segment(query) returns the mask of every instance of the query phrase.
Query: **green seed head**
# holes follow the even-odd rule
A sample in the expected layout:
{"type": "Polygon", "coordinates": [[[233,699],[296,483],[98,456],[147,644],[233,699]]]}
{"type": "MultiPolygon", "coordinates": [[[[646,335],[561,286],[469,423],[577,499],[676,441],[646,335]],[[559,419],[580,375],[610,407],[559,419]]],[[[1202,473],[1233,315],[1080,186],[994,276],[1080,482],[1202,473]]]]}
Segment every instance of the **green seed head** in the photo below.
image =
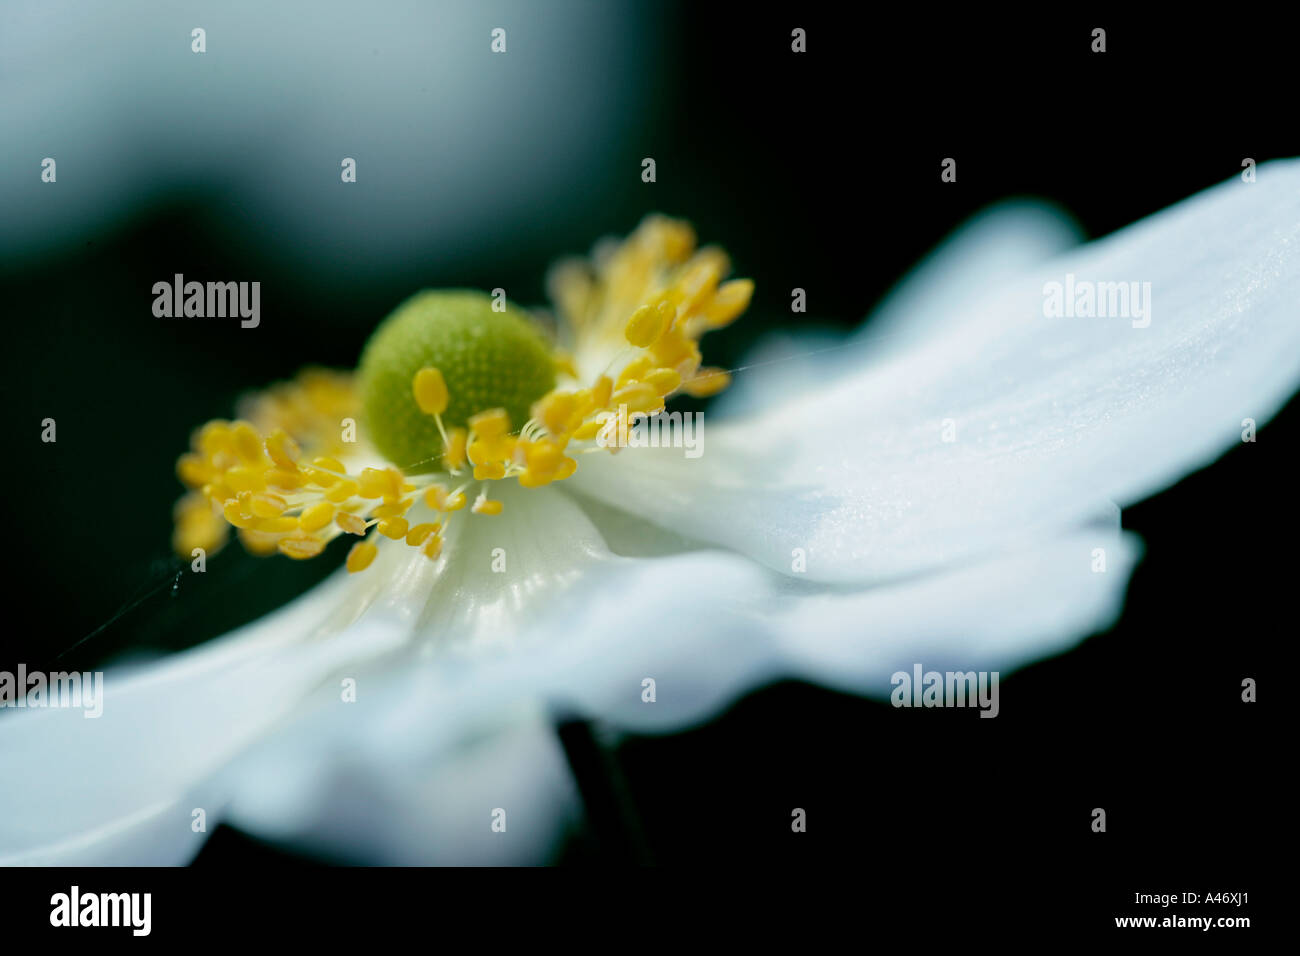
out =
{"type": "Polygon", "coordinates": [[[555,386],[555,365],[548,344],[525,313],[508,306],[505,311],[494,311],[488,294],[470,290],[425,290],[404,302],[379,325],[364,349],[358,370],[362,409],[368,436],[387,459],[402,468],[424,461],[410,472],[437,470],[443,445],[435,419],[421,412],[412,393],[412,382],[419,369],[433,366],[441,371],[449,392],[449,404],[442,416],[446,428],[464,427],[470,416],[487,409],[501,407],[508,412],[512,429],[517,430],[529,419],[531,405],[555,386]]]}

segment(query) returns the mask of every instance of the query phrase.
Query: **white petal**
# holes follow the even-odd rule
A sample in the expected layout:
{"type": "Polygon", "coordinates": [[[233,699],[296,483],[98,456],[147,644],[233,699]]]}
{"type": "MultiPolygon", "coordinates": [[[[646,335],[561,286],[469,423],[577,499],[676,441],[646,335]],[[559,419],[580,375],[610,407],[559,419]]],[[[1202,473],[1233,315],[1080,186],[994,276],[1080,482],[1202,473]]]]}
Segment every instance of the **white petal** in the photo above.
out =
{"type": "MultiPolygon", "coordinates": [[[[201,838],[190,830],[192,809],[204,808],[211,830],[234,792],[216,773],[303,706],[311,695],[339,701],[339,677],[379,672],[399,661],[428,659],[438,650],[454,673],[456,655],[477,655],[508,647],[545,615],[561,615],[575,581],[594,588],[628,562],[607,552],[598,533],[569,498],[553,489],[530,491],[502,488],[508,511],[500,517],[453,516],[443,559],[435,563],[401,544],[385,542],[373,567],[359,576],[340,572],[281,611],[216,642],[123,675],[111,670],[104,677],[102,716],[87,720],[80,709],[15,711],[0,716],[0,762],[25,771],[0,777],[0,862],[177,863],[193,855],[201,838]],[[498,547],[506,561],[506,573],[491,572],[498,547]]],[[[462,724],[428,734],[431,745],[459,740],[462,724]]],[[[416,511],[414,521],[432,517],[416,511]]]]}
{"type": "Polygon", "coordinates": [[[735,426],[706,428],[703,458],[688,460],[678,449],[627,449],[617,456],[587,455],[572,481],[584,492],[617,507],[633,506],[651,520],[748,554],[788,574],[794,548],[807,552],[809,578],[830,581],[881,581],[1037,540],[1080,524],[1110,500],[1126,505],[1158,490],[1239,442],[1243,418],[1264,423],[1296,389],[1300,373],[1300,162],[1265,164],[1253,185],[1233,180],[1052,263],[970,307],[960,322],[946,322],[941,335],[825,390],[790,397],[785,409],[735,426]],[[1151,283],[1151,325],[1137,329],[1129,318],[1045,318],[1043,284],[1070,273],[1079,280],[1151,283]],[[947,422],[954,426],[956,441],[943,441],[947,422]]]}
{"type": "MultiPolygon", "coordinates": [[[[357,702],[348,705],[324,695],[224,773],[222,783],[236,796],[226,817],[233,826],[284,845],[310,847],[313,854],[373,865],[512,865],[544,862],[552,858],[567,828],[578,824],[581,805],[552,721],[536,704],[499,710],[489,729],[459,723],[460,740],[430,729],[425,724],[396,724],[384,714],[391,709],[404,710],[406,695],[426,689],[409,680],[413,670],[394,669],[360,680],[357,702]],[[393,733],[428,744],[417,757],[408,752],[399,759],[383,743],[393,733]],[[504,810],[506,831],[493,831],[494,810],[504,810]]],[[[437,720],[444,730],[459,716],[433,698],[425,717],[437,720]]]]}
{"type": "Polygon", "coordinates": [[[971,300],[1079,243],[1083,237],[1077,225],[1060,208],[1042,201],[1014,200],[995,205],[965,221],[890,291],[860,330],[852,335],[828,328],[808,327],[816,312],[802,317],[798,327],[766,334],[747,356],[729,388],[710,405],[710,415],[724,416],[758,411],[855,369],[865,360],[877,361],[928,336],[940,335],[948,324],[960,321],[971,300]],[[750,374],[750,370],[762,367],[762,374],[750,374]]]}
{"type": "MultiPolygon", "coordinates": [[[[289,759],[315,766],[305,791],[321,792],[328,766],[341,762],[361,767],[376,780],[397,766],[416,772],[455,750],[457,741],[496,733],[542,700],[556,713],[575,711],[625,729],[668,731],[707,719],[748,689],[782,677],[801,676],[862,694],[887,697],[891,672],[918,661],[930,666],[1006,672],[1109,626],[1116,617],[1141,545],[1112,524],[1096,524],[1021,552],[892,586],[862,591],[791,581],[726,552],[708,551],[636,562],[633,573],[608,575],[605,585],[537,620],[537,629],[509,655],[459,658],[453,662],[417,661],[357,679],[363,695],[352,706],[322,699],[314,715],[303,715],[293,740],[282,739],[261,762],[257,778],[267,783],[269,770],[289,759]],[[645,701],[646,679],[655,681],[655,702],[645,701]],[[1104,550],[1104,570],[1097,570],[1098,548],[1104,550]]],[[[291,791],[283,802],[264,792],[243,819],[274,834],[293,831],[302,804],[291,791]]],[[[433,816],[455,814],[430,805],[433,816]]]]}
{"type": "Polygon", "coordinates": [[[104,675],[101,716],[89,719],[81,709],[15,710],[0,717],[0,765],[23,770],[0,777],[0,862],[42,864],[65,862],[182,863],[196,851],[201,837],[191,832],[191,810],[202,807],[214,826],[225,798],[219,790],[195,791],[196,786],[273,725],[344,659],[383,651],[384,635],[339,635],[339,611],[350,598],[338,582],[330,581],[266,618],[213,643],[122,676],[111,670],[104,675]]]}
{"type": "Polygon", "coordinates": [[[961,322],[971,302],[1080,243],[1083,237],[1078,225],[1060,208],[1047,202],[1014,200],[995,205],[969,218],[891,290],[856,337],[875,352],[900,348],[912,343],[944,334],[948,328],[961,322]]]}
{"type": "Polygon", "coordinates": [[[573,636],[558,646],[549,660],[520,661],[512,665],[533,673],[552,697],[618,726],[641,731],[667,731],[707,719],[745,690],[783,677],[800,676],[860,694],[885,698],[890,691],[889,674],[918,662],[941,669],[1010,671],[1045,654],[1062,651],[1081,638],[1108,627],[1118,615],[1129,576],[1141,549],[1135,539],[1098,526],[987,562],[884,588],[844,592],[800,585],[770,573],[755,576],[713,552],[693,555],[647,569],[644,586],[634,595],[607,595],[589,605],[587,618],[576,621],[573,636]],[[690,576],[717,582],[713,598],[690,593],[690,576]],[[666,598],[672,599],[673,619],[693,621],[690,627],[659,627],[666,598]],[[657,702],[648,705],[640,697],[644,678],[655,679],[657,702]],[[1106,549],[1105,573],[1093,572],[1096,548],[1106,549]],[[621,613],[624,626],[613,629],[600,623],[621,613]]]}
{"type": "Polygon", "coordinates": [[[1028,550],[1001,555],[989,561],[880,588],[847,593],[829,593],[793,599],[777,609],[774,620],[793,671],[808,680],[858,693],[883,697],[890,692],[889,676],[918,662],[928,670],[984,670],[1008,672],[1029,662],[1067,650],[1081,637],[1107,629],[1120,615],[1128,579],[1143,549],[1135,536],[1092,527],[1028,550]],[[1098,565],[1098,549],[1104,551],[1104,565],[1098,565]]]}
{"type": "Polygon", "coordinates": [[[665,730],[706,718],[750,687],[793,673],[828,677],[866,693],[882,693],[879,674],[915,645],[930,662],[1006,668],[1030,652],[1035,638],[1056,647],[1091,631],[1112,612],[1132,558],[1123,545],[1112,543],[1108,576],[1078,575],[1093,546],[1114,536],[1094,531],[1050,550],[918,585],[852,596],[799,587],[732,554],[708,551],[641,561],[606,556],[583,573],[583,587],[565,587],[560,546],[528,552],[518,545],[525,528],[555,534],[545,515],[553,510],[575,529],[580,562],[599,550],[591,529],[561,496],[529,516],[527,491],[507,504],[507,513],[537,520],[512,527],[505,519],[475,519],[456,556],[486,558],[493,537],[506,547],[510,574],[449,579],[448,592],[496,613],[516,639],[508,650],[496,642],[442,643],[444,654],[429,655],[427,641],[409,642],[418,613],[401,614],[390,592],[411,587],[414,575],[387,568],[392,584],[367,597],[369,608],[343,632],[303,644],[301,637],[338,627],[341,619],[328,609],[347,603],[364,576],[343,579],[238,637],[111,689],[102,720],[118,715],[108,734],[83,729],[66,711],[42,714],[55,721],[11,721],[3,741],[5,758],[28,768],[25,788],[8,779],[0,804],[6,862],[180,863],[195,851],[189,811],[205,807],[210,829],[224,816],[252,832],[353,859],[381,862],[541,861],[577,812],[576,796],[544,715],[572,709],[634,729],[665,730]],[[514,836],[497,842],[488,825],[497,806],[507,810],[514,836]],[[68,788],[64,767],[85,766],[94,784],[68,788]],[[926,615],[942,594],[954,609],[929,624],[926,615]],[[339,677],[356,680],[356,702],[343,701],[339,677]],[[643,701],[645,678],[657,680],[657,701],[643,701]],[[862,629],[863,613],[880,625],[862,629]],[[1009,608],[1007,628],[995,622],[1009,608]]]}

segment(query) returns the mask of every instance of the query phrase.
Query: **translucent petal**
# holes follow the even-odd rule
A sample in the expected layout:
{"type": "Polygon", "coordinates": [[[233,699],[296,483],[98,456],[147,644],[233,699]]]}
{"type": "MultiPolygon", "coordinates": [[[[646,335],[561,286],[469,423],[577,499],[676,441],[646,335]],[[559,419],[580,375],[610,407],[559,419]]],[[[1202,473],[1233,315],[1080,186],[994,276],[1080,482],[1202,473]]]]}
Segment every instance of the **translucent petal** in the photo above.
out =
{"type": "Polygon", "coordinates": [[[817,311],[799,317],[799,324],[765,335],[745,358],[730,387],[712,402],[710,412],[720,417],[767,408],[855,369],[865,361],[877,361],[928,336],[941,335],[948,324],[960,322],[969,301],[1081,242],[1081,230],[1062,209],[1044,201],[1013,200],[992,206],[964,222],[890,291],[859,330],[850,334],[816,324],[817,311]]]}
{"type": "Polygon", "coordinates": [[[680,449],[626,449],[613,459],[588,455],[572,480],[585,494],[748,555],[787,574],[796,548],[806,553],[808,577],[826,581],[884,581],[1024,544],[1076,526],[1110,501],[1127,504],[1152,494],[1239,443],[1244,419],[1265,423],[1300,384],[1300,162],[1262,165],[1254,185],[1232,180],[1111,236],[1061,257],[969,306],[969,311],[926,340],[827,388],[789,396],[781,410],[704,430],[703,457],[688,460],[680,449]],[[1072,281],[1151,283],[1151,319],[1045,317],[1046,283],[1072,281]]]}

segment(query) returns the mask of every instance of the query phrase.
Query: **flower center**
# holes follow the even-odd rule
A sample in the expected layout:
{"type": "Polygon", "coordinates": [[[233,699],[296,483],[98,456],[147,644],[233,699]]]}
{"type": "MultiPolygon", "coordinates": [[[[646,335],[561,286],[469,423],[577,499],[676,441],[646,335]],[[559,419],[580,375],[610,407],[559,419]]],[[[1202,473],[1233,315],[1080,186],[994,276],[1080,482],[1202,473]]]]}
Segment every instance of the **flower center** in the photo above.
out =
{"type": "Polygon", "coordinates": [[[402,540],[435,562],[441,560],[446,529],[458,511],[500,516],[504,504],[487,493],[492,482],[515,479],[522,488],[540,488],[575,475],[580,455],[602,451],[601,433],[610,421],[657,414],[675,392],[706,398],[728,386],[727,371],[701,367],[700,336],[733,321],[747,306],[754,288],[751,280],[721,281],[730,268],[724,252],[710,246],[694,252],[694,234],[687,224],[651,215],[623,244],[598,246],[587,264],[568,263],[552,276],[552,295],[579,354],[571,358],[551,348],[525,312],[507,307],[498,311],[489,296],[475,291],[424,291],[400,305],[367,342],[356,377],[312,369],[242,404],[248,420],[210,422],[192,436],[192,450],[177,461],[178,476],[192,490],[177,503],[174,544],[180,554],[221,548],[232,525],[248,551],[306,559],[322,553],[329,541],[343,534],[357,535],[346,561],[349,572],[364,571],[378,555],[377,537],[402,540]],[[412,476],[437,470],[448,472],[455,487],[412,476]],[[341,425],[358,417],[366,426],[360,435],[341,425]],[[409,514],[437,519],[413,524],[409,514]],[[558,370],[568,381],[555,388],[558,370]],[[576,388],[585,373],[590,386],[576,388]]]}
{"type": "Polygon", "coordinates": [[[471,417],[489,409],[503,408],[516,429],[528,420],[532,404],[554,388],[556,376],[555,355],[526,314],[508,306],[502,311],[494,311],[492,298],[477,290],[420,292],[399,306],[378,328],[364,348],[359,367],[360,402],[368,437],[385,458],[412,474],[436,469],[444,444],[436,421],[420,409],[411,389],[414,376],[423,368],[437,368],[444,379],[449,401],[441,417],[447,428],[465,428],[471,417]]]}

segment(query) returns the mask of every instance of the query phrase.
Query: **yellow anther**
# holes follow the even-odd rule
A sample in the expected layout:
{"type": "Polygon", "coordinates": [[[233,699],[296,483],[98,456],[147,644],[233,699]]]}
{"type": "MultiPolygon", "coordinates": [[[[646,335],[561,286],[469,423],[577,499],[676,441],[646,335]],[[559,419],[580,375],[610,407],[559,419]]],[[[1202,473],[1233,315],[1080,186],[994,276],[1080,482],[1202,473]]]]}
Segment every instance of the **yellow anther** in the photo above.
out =
{"type": "Polygon", "coordinates": [[[346,471],[343,465],[335,459],[326,457],[318,457],[313,460],[313,467],[305,469],[308,478],[316,485],[327,488],[332,486],[339,481],[346,471]]]}
{"type": "Polygon", "coordinates": [[[431,560],[437,559],[441,553],[443,542],[442,536],[438,534],[429,534],[420,546],[420,551],[431,560]]]}
{"type": "Polygon", "coordinates": [[[534,418],[538,419],[551,434],[558,435],[573,430],[578,406],[578,397],[575,393],[554,391],[545,396],[534,405],[532,412],[534,418]]]}
{"type": "Polygon", "coordinates": [[[678,388],[681,383],[681,376],[673,369],[661,367],[652,370],[643,377],[642,381],[651,386],[659,395],[666,395],[678,388]]]}
{"type": "Polygon", "coordinates": [[[410,508],[413,504],[413,499],[409,498],[399,501],[395,501],[387,502],[374,509],[372,513],[374,517],[379,518],[395,517],[404,515],[410,508]]]}
{"type": "Polygon", "coordinates": [[[443,455],[443,461],[449,471],[458,471],[466,464],[466,453],[467,431],[462,428],[453,428],[448,431],[448,443],[443,455]]]}
{"type": "Polygon", "coordinates": [[[320,554],[324,548],[324,542],[312,535],[301,533],[286,535],[277,542],[277,547],[280,552],[294,559],[307,559],[320,554]]]}
{"type": "Polygon", "coordinates": [[[683,268],[683,273],[675,290],[680,294],[683,312],[689,312],[701,302],[711,296],[720,280],[730,270],[730,264],[727,256],[720,248],[709,247],[700,250],[683,268]]]}
{"type": "Polygon", "coordinates": [[[644,234],[646,241],[655,242],[663,256],[671,262],[680,262],[685,260],[694,248],[696,240],[694,230],[687,222],[656,215],[648,218],[642,228],[646,230],[644,234]]]}
{"type": "Polygon", "coordinates": [[[505,474],[505,466],[502,462],[496,461],[479,465],[475,465],[473,472],[475,480],[497,480],[503,478],[505,474]]]}
{"type": "Polygon", "coordinates": [[[216,502],[223,502],[231,498],[235,497],[235,492],[227,485],[221,481],[214,481],[202,487],[201,492],[206,499],[216,502]]]}
{"type": "Polygon", "coordinates": [[[687,394],[697,398],[705,398],[716,394],[722,391],[730,384],[731,378],[728,372],[719,368],[702,368],[693,379],[686,381],[682,387],[687,394]]]}
{"type": "Polygon", "coordinates": [[[589,387],[574,392],[574,409],[571,427],[576,427],[576,423],[580,423],[589,414],[596,409],[596,402],[592,391],[589,387]]]}
{"type": "Polygon", "coordinates": [[[223,515],[228,522],[238,528],[249,528],[253,526],[254,520],[251,515],[245,515],[237,499],[230,499],[224,502],[222,511],[223,515]]]}
{"type": "Polygon", "coordinates": [[[510,423],[508,415],[504,408],[494,408],[477,413],[468,419],[469,428],[481,439],[489,441],[505,436],[510,431],[510,423]]]}
{"type": "Polygon", "coordinates": [[[667,315],[655,305],[646,304],[638,308],[628,320],[624,330],[625,337],[629,343],[638,348],[647,348],[657,341],[667,328],[667,315]]]}
{"type": "Polygon", "coordinates": [[[663,398],[653,387],[646,383],[638,382],[620,389],[612,396],[611,404],[615,406],[626,406],[628,414],[641,413],[650,413],[664,406],[663,398]]]}
{"type": "Polygon", "coordinates": [[[573,432],[572,436],[574,440],[583,441],[594,439],[603,426],[603,422],[596,420],[586,422],[573,432]]]}
{"type": "Polygon", "coordinates": [[[493,462],[504,462],[512,458],[518,440],[510,434],[487,439],[477,439],[471,442],[467,450],[467,457],[470,462],[477,465],[493,462]]]}
{"type": "Polygon", "coordinates": [[[339,511],[335,517],[335,521],[339,528],[348,533],[361,536],[365,534],[367,527],[366,521],[358,515],[347,512],[339,511]]]}
{"type": "Polygon", "coordinates": [[[473,513],[485,515],[498,515],[502,513],[503,509],[503,503],[499,500],[480,497],[475,502],[471,509],[473,513]]]}
{"type": "Polygon", "coordinates": [[[559,465],[563,457],[563,452],[561,448],[555,441],[542,440],[532,444],[527,450],[526,461],[528,469],[535,472],[548,474],[554,471],[559,465]]]}
{"type": "Polygon", "coordinates": [[[441,485],[436,483],[429,486],[426,491],[424,497],[424,501],[427,506],[434,510],[441,510],[446,496],[446,489],[441,485]]]}
{"type": "Polygon", "coordinates": [[[227,453],[233,454],[235,450],[232,439],[229,423],[217,419],[206,424],[201,428],[195,443],[200,453],[208,458],[213,458],[220,454],[227,453]]]}
{"type": "Polygon", "coordinates": [[[327,501],[322,501],[305,508],[300,515],[298,521],[303,531],[312,532],[322,529],[330,523],[333,518],[335,510],[335,505],[327,501]]]}
{"type": "Polygon", "coordinates": [[[566,457],[561,462],[554,474],[554,480],[559,481],[564,480],[570,477],[575,473],[578,464],[576,459],[572,458],[566,457]]]}
{"type": "Polygon", "coordinates": [[[227,470],[223,477],[228,486],[236,492],[259,492],[265,490],[266,482],[263,470],[250,466],[237,466],[227,470]]]}
{"type": "Polygon", "coordinates": [[[689,365],[692,372],[700,359],[698,345],[681,330],[673,329],[656,343],[652,351],[657,366],[675,368],[686,379],[692,376],[683,373],[683,368],[689,365]]]}
{"type": "Polygon", "coordinates": [[[249,528],[239,528],[237,532],[238,539],[247,551],[254,556],[265,557],[277,553],[277,544],[282,535],[268,533],[249,528]]]}
{"type": "Polygon", "coordinates": [[[404,474],[392,466],[383,469],[369,468],[363,469],[359,477],[359,495],[364,498],[384,498],[388,500],[399,498],[404,484],[404,474]]]}
{"type": "Polygon", "coordinates": [[[405,539],[407,544],[411,546],[419,546],[431,535],[437,533],[441,527],[440,523],[435,522],[433,523],[422,523],[409,528],[405,539]]]}
{"type": "Polygon", "coordinates": [[[365,498],[380,498],[387,493],[389,486],[389,479],[383,470],[368,467],[361,470],[359,477],[359,496],[365,498]]]}
{"type": "Polygon", "coordinates": [[[181,499],[174,512],[176,522],[173,537],[173,546],[176,552],[186,558],[190,558],[194,548],[201,548],[210,553],[215,553],[224,544],[230,528],[213,511],[211,503],[200,495],[190,494],[181,499]]]}
{"type": "Polygon", "coordinates": [[[306,482],[305,476],[299,472],[278,468],[267,470],[265,478],[269,486],[291,491],[302,487],[306,482]]]}
{"type": "Polygon", "coordinates": [[[324,496],[328,501],[340,504],[359,494],[359,485],[355,480],[345,479],[336,483],[326,491],[324,496]]]}
{"type": "Polygon", "coordinates": [[[703,314],[710,327],[720,328],[730,323],[748,308],[754,291],[754,282],[748,278],[729,281],[720,285],[712,298],[704,307],[703,314]]]}
{"type": "Polygon", "coordinates": [[[177,475],[183,483],[193,488],[200,488],[215,477],[216,472],[206,461],[202,456],[194,453],[188,453],[181,456],[177,463],[177,475]]]}
{"type": "Polygon", "coordinates": [[[600,375],[592,386],[591,393],[595,409],[603,409],[608,407],[613,390],[613,382],[607,375],[600,375]]]}
{"type": "Polygon", "coordinates": [[[265,533],[285,533],[299,530],[299,524],[296,518],[289,516],[279,516],[275,517],[256,518],[252,527],[254,530],[265,533]]]}
{"type": "Polygon", "coordinates": [[[465,507],[466,501],[466,497],[463,492],[456,492],[446,497],[441,510],[448,513],[458,511],[465,507]]]}
{"type": "Polygon", "coordinates": [[[448,390],[444,379],[439,369],[431,367],[426,367],[419,370],[413,378],[413,393],[420,410],[428,415],[440,415],[446,410],[449,400],[448,390]]]}
{"type": "Polygon", "coordinates": [[[536,472],[528,470],[518,476],[518,482],[521,488],[536,488],[545,486],[555,480],[551,473],[543,472],[536,472]]]}
{"type": "Polygon", "coordinates": [[[377,523],[377,529],[379,533],[393,540],[404,538],[409,529],[409,523],[403,516],[385,517],[377,523]]]}
{"type": "Polygon", "coordinates": [[[267,438],[265,442],[266,451],[274,462],[282,468],[291,471],[296,470],[296,464],[301,455],[301,450],[295,441],[285,432],[281,429],[276,429],[267,438]]]}
{"type": "Polygon", "coordinates": [[[284,498],[274,494],[267,493],[253,494],[251,499],[250,510],[254,516],[265,518],[272,518],[277,517],[285,511],[288,505],[284,498]]]}
{"type": "Polygon", "coordinates": [[[642,354],[627,364],[615,382],[615,391],[622,389],[629,384],[638,380],[655,365],[653,358],[647,354],[642,354]]]}
{"type": "Polygon", "coordinates": [[[231,431],[231,438],[235,451],[241,459],[251,463],[255,463],[263,460],[263,441],[261,436],[251,424],[242,421],[235,423],[231,431]]]}
{"type": "Polygon", "coordinates": [[[346,560],[346,566],[349,573],[356,573],[364,570],[369,567],[377,555],[379,549],[373,544],[366,541],[361,541],[354,544],[350,550],[346,560]]]}

